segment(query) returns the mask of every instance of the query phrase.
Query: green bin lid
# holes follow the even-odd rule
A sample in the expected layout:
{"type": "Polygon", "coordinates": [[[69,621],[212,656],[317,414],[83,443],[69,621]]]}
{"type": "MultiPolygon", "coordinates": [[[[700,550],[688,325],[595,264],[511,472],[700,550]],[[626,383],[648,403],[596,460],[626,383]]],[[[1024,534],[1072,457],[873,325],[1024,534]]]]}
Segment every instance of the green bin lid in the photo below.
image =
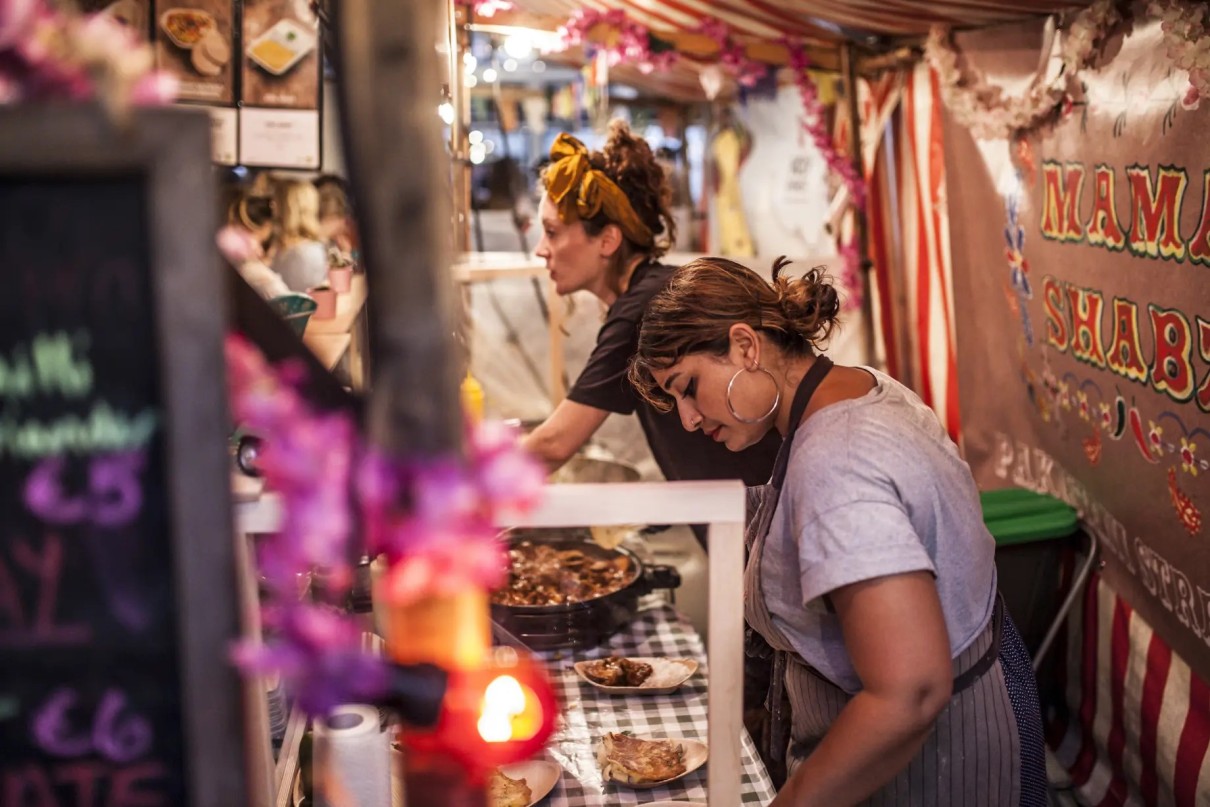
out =
{"type": "Polygon", "coordinates": [[[1074,509],[1055,497],[1018,488],[1006,488],[981,493],[984,522],[1000,547],[1068,537],[1078,530],[1078,518],[1074,509]]]}

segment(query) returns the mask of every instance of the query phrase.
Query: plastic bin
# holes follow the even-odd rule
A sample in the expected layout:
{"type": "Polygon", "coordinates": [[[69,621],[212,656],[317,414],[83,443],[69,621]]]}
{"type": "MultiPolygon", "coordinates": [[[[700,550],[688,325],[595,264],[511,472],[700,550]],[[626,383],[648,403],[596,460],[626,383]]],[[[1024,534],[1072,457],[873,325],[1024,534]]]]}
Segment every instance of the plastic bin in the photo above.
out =
{"type": "Polygon", "coordinates": [[[1078,518],[1073,508],[1052,496],[1017,488],[982,492],[981,499],[985,523],[996,542],[995,558],[1000,590],[1007,608],[1031,653],[1035,653],[1059,611],[1061,598],[1060,583],[1061,554],[1079,533],[1078,518]]]}

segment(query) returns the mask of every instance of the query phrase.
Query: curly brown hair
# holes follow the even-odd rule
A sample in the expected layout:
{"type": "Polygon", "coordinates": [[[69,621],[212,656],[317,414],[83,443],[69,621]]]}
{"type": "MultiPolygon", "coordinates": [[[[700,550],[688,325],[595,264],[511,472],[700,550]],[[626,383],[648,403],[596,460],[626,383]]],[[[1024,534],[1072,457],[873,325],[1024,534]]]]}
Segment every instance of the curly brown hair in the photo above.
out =
{"type": "Polygon", "coordinates": [[[662,412],[672,409],[673,401],[653,379],[652,370],[669,368],[690,353],[704,352],[720,357],[730,350],[730,326],[742,322],[766,336],[784,353],[794,356],[814,355],[835,329],[840,308],[839,296],[823,267],[814,267],[798,278],[787,278],[781,273],[791,262],[782,256],[773,263],[771,283],[747,267],[721,257],[698,258],[675,271],[668,284],[649,301],[642,321],[637,350],[629,365],[628,378],[644,398],[662,412]]]}
{"type": "MultiPolygon", "coordinates": [[[[640,254],[652,260],[659,260],[676,241],[676,224],[671,211],[672,190],[663,168],[657,161],[649,145],[644,139],[633,134],[624,120],[615,120],[610,123],[607,140],[602,150],[589,152],[589,161],[592,167],[602,171],[621,188],[637,215],[656,237],[652,246],[643,247],[624,237],[622,246],[614,256],[613,269],[619,273],[632,257],[640,254]]],[[[588,235],[597,236],[609,223],[616,223],[603,210],[591,218],[581,220],[588,235]]],[[[545,187],[546,177],[544,172],[542,181],[545,187]]]]}

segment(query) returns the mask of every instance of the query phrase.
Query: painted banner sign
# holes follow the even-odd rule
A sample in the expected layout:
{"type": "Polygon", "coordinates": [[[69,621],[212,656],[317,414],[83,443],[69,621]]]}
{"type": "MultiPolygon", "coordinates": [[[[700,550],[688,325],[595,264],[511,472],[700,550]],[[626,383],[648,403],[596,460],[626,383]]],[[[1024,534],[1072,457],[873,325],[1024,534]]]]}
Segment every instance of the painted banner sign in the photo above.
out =
{"type": "MultiPolygon", "coordinates": [[[[1210,141],[1210,106],[1182,108],[1186,73],[1170,68],[1157,23],[1140,21],[1106,48],[1103,65],[1079,74],[1084,93],[1056,125],[1017,142],[977,140],[951,120],[945,133],[962,422],[966,454],[983,487],[1018,485],[1053,493],[1077,506],[1100,542],[1109,565],[1105,577],[1203,677],[1210,676],[1210,438],[1210,141]]],[[[958,44],[976,66],[1019,93],[1023,78],[1038,69],[1041,23],[961,36],[958,44]]]]}

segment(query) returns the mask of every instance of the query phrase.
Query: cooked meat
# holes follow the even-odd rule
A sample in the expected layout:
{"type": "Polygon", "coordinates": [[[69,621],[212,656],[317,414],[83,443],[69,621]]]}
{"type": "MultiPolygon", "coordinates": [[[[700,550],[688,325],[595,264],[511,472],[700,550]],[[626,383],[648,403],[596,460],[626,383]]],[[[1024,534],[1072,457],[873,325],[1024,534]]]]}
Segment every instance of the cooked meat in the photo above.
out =
{"type": "Polygon", "coordinates": [[[659,782],[677,777],[685,772],[684,751],[682,745],[666,740],[642,740],[620,733],[609,733],[603,738],[600,762],[603,775],[607,778],[632,784],[659,782]]]}
{"type": "Polygon", "coordinates": [[[634,687],[641,686],[651,675],[653,671],[652,666],[644,662],[635,661],[622,657],[610,657],[593,661],[585,665],[584,672],[592,681],[607,686],[629,686],[634,687]]]}
{"type": "Polygon", "coordinates": [[[636,570],[627,556],[620,554],[608,558],[589,555],[579,549],[560,549],[549,545],[520,542],[510,549],[510,573],[507,585],[493,594],[493,602],[508,605],[552,605],[579,602],[600,597],[618,590],[629,584],[635,577],[636,570]]]}
{"type": "Polygon", "coordinates": [[[494,769],[487,783],[490,807],[528,807],[532,800],[532,792],[524,778],[516,780],[509,778],[498,769],[494,769]]]}

